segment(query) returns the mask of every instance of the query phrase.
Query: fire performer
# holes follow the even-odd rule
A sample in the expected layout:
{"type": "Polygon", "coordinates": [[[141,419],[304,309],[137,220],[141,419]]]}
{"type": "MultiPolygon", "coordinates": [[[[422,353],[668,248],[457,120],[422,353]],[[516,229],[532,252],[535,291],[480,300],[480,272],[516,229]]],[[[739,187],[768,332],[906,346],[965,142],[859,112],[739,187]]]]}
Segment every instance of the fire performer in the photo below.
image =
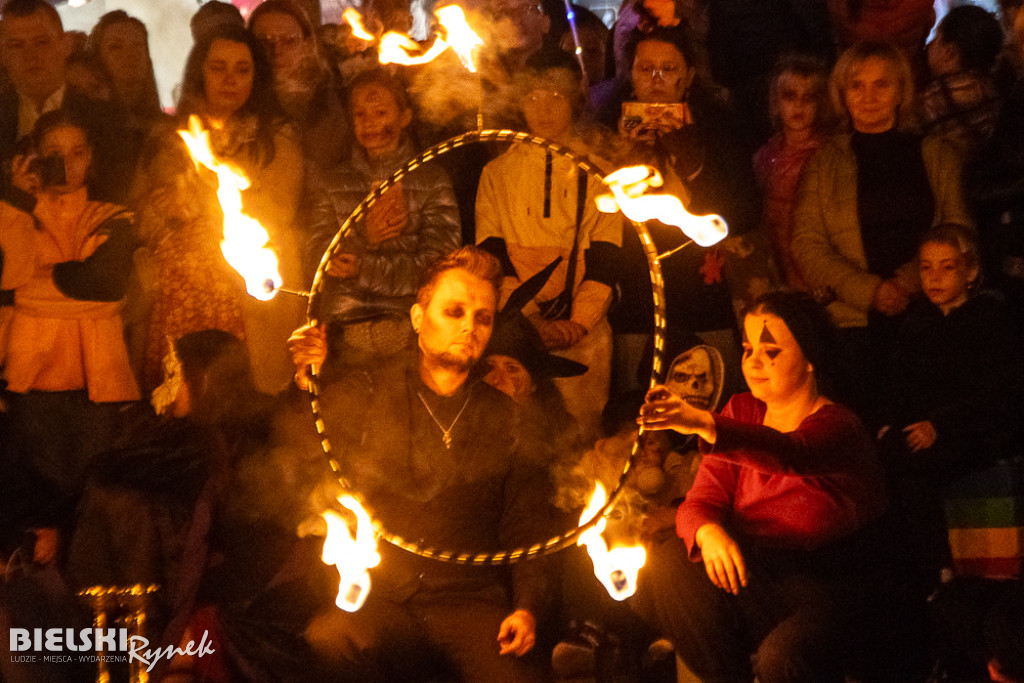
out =
{"type": "MultiPolygon", "coordinates": [[[[825,312],[804,295],[779,293],[764,295],[744,320],[742,371],[752,393],[734,395],[720,416],[695,407],[664,387],[651,388],[638,421],[644,428],[699,435],[704,456],[694,483],[676,516],[677,539],[651,548],[648,565],[641,576],[636,607],[667,634],[690,669],[703,680],[751,680],[751,651],[755,652],[752,671],[762,682],[840,680],[852,654],[864,647],[861,637],[883,634],[885,619],[874,608],[885,586],[886,531],[881,521],[885,506],[882,469],[869,435],[853,413],[828,399],[829,328],[825,312]]],[[[881,660],[882,641],[876,642],[873,656],[858,661],[881,660]]],[[[885,680],[910,680],[898,675],[885,680]]]]}
{"type": "MultiPolygon", "coordinates": [[[[475,247],[463,247],[431,265],[410,312],[419,350],[370,372],[353,373],[322,390],[321,401],[332,442],[351,479],[389,531],[423,545],[472,550],[495,550],[543,540],[548,532],[550,491],[541,464],[528,460],[534,450],[523,438],[514,401],[480,380],[475,368],[491,336],[501,276],[498,260],[475,247]]],[[[503,568],[447,564],[413,555],[386,543],[379,567],[372,572],[373,587],[363,608],[351,614],[332,607],[315,618],[306,632],[311,645],[335,670],[358,671],[352,680],[423,680],[437,673],[437,663],[462,681],[527,681],[540,679],[532,651],[549,589],[543,559],[513,564],[510,583],[503,568]]],[[[312,327],[294,335],[290,344],[297,367],[322,363],[327,354],[323,334],[312,327]]],[[[306,418],[296,415],[282,437],[295,448],[304,443],[303,459],[324,457],[306,418]]]]}

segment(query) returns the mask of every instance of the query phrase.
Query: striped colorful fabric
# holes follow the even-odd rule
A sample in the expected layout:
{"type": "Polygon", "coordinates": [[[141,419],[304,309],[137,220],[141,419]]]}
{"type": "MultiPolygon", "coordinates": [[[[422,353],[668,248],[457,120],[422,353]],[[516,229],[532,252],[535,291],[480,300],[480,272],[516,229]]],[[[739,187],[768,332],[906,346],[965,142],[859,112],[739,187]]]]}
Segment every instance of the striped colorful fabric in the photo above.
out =
{"type": "Polygon", "coordinates": [[[947,491],[945,509],[954,569],[958,575],[988,578],[1015,578],[1021,575],[1024,556],[1024,457],[1008,461],[1003,461],[986,470],[969,475],[958,481],[947,491]]]}

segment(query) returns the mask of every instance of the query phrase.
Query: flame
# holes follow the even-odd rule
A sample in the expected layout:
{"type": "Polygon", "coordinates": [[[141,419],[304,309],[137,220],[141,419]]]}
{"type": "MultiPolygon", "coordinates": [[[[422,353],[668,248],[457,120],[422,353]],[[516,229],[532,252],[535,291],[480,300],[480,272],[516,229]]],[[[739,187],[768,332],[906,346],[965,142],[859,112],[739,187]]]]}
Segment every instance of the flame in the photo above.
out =
{"type": "Polygon", "coordinates": [[[420,45],[407,35],[392,31],[385,34],[381,39],[378,53],[379,61],[383,64],[395,63],[403,65],[420,65],[431,61],[450,48],[455,52],[466,69],[472,73],[476,73],[474,54],[477,48],[483,45],[483,41],[469,26],[462,8],[457,5],[447,5],[436,10],[435,14],[445,31],[445,38],[438,35],[429,49],[424,54],[416,55],[420,50],[420,45]]]}
{"type": "Polygon", "coordinates": [[[393,31],[389,31],[383,35],[380,41],[378,55],[379,61],[383,64],[395,63],[403,65],[417,65],[424,64],[433,60],[449,47],[439,36],[427,52],[416,57],[409,53],[420,50],[420,45],[406,35],[393,31]]]}
{"type": "Polygon", "coordinates": [[[216,174],[218,181],[217,195],[224,217],[221,250],[226,260],[245,280],[248,293],[257,299],[266,301],[272,299],[281,283],[277,258],[273,250],[266,246],[270,236],[260,223],[242,212],[241,191],[249,187],[250,182],[242,170],[228,163],[217,160],[212,152],[208,130],[204,130],[198,117],[190,116],[187,130],[178,131],[197,167],[204,166],[216,174]]]}
{"type": "Polygon", "coordinates": [[[375,36],[368,32],[363,23],[360,13],[355,9],[350,7],[345,10],[342,15],[344,20],[349,24],[352,29],[352,35],[364,41],[371,42],[375,40],[375,36]]]}
{"type": "Polygon", "coordinates": [[[596,198],[597,208],[604,213],[614,213],[620,210],[631,220],[642,223],[654,219],[679,228],[689,238],[702,247],[712,246],[728,236],[728,228],[723,218],[718,215],[695,216],[687,211],[678,197],[671,194],[647,194],[649,188],[662,186],[663,178],[655,168],[641,165],[622,168],[606,176],[605,181],[612,193],[600,195],[596,198]]]}
{"type": "Polygon", "coordinates": [[[321,513],[329,528],[322,552],[323,563],[335,565],[339,573],[339,590],[335,605],[351,613],[359,610],[369,594],[371,582],[368,569],[378,566],[381,559],[376,547],[376,539],[368,513],[351,494],[342,494],[336,500],[356,516],[356,532],[354,538],[349,526],[343,518],[331,509],[321,513]]]}
{"type": "MultiPolygon", "coordinates": [[[[633,595],[636,590],[637,576],[646,559],[646,550],[641,546],[621,546],[609,550],[606,542],[601,534],[606,526],[606,519],[602,518],[595,526],[582,533],[577,541],[577,545],[585,545],[594,565],[595,574],[612,598],[621,601],[633,595]]],[[[607,492],[601,483],[597,482],[590,500],[580,517],[580,525],[589,521],[607,503],[607,492]]]]}
{"type": "Polygon", "coordinates": [[[476,67],[474,59],[475,50],[484,44],[482,40],[471,28],[467,22],[462,8],[457,5],[449,5],[434,11],[440,23],[447,31],[445,41],[459,57],[466,69],[472,73],[476,73],[476,67]]]}

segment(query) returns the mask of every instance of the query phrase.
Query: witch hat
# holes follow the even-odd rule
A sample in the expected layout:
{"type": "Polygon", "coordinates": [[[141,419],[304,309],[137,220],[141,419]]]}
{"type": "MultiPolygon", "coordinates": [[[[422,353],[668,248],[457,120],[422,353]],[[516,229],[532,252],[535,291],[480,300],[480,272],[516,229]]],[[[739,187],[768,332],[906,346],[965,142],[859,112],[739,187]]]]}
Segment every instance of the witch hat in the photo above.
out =
{"type": "Polygon", "coordinates": [[[543,343],[538,332],[522,313],[522,308],[536,297],[563,258],[558,257],[546,267],[529,278],[514,290],[496,317],[494,329],[485,355],[499,355],[511,357],[521,363],[532,376],[571,377],[581,375],[589,369],[586,365],[550,353],[543,343]]]}

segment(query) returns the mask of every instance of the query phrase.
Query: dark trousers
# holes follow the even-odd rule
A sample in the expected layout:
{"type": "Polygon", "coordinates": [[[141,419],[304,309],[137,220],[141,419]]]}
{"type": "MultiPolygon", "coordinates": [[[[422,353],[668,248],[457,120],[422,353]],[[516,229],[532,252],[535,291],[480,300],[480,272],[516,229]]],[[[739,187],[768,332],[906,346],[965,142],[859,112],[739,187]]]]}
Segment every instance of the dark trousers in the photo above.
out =
{"type": "Polygon", "coordinates": [[[11,527],[27,525],[50,526],[66,523],[83,488],[88,466],[98,454],[110,448],[116,432],[120,403],[95,403],[89,400],[85,390],[54,392],[33,391],[26,394],[8,394],[10,409],[10,445],[4,464],[4,486],[10,494],[2,504],[5,531],[11,532],[11,527]]]}
{"type": "Polygon", "coordinates": [[[315,618],[307,630],[307,640],[329,671],[335,672],[334,680],[372,683],[388,681],[398,683],[454,679],[467,683],[530,683],[543,680],[536,657],[536,648],[525,656],[500,655],[497,639],[501,623],[511,610],[503,600],[494,599],[502,592],[485,590],[471,593],[420,593],[401,604],[371,592],[362,609],[352,614],[333,607],[315,618]]]}
{"type": "MultiPolygon", "coordinates": [[[[633,607],[671,640],[687,666],[706,683],[750,681],[755,674],[761,683],[804,681],[813,682],[842,681],[849,664],[861,661],[866,651],[879,658],[884,648],[896,645],[882,636],[891,594],[878,540],[884,538],[884,528],[873,528],[832,546],[814,552],[784,551],[752,547],[743,549],[749,582],[736,597],[712,585],[703,564],[691,562],[681,539],[674,539],[650,549],[646,565],[641,572],[633,607]]],[[[867,680],[884,680],[885,675],[857,672],[867,680]]]]}

